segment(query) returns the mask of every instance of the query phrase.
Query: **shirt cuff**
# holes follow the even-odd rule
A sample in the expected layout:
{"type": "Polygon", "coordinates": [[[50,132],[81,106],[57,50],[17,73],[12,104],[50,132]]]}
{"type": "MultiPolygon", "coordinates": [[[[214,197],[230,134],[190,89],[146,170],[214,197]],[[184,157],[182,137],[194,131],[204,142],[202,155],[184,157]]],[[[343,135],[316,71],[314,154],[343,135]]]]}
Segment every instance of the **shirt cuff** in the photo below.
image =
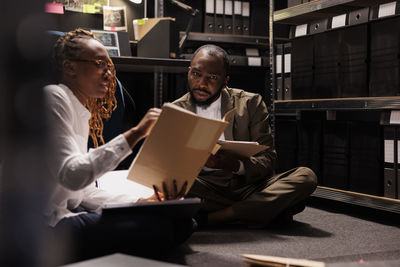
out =
{"type": "Polygon", "coordinates": [[[245,174],[245,170],[243,162],[240,160],[239,161],[240,166],[238,171],[236,172],[232,172],[235,174],[239,175],[243,175],[245,174]]]}
{"type": "Polygon", "coordinates": [[[128,142],[122,133],[115,138],[116,140],[117,146],[116,153],[122,157],[125,157],[131,154],[132,152],[132,151],[128,142]]]}

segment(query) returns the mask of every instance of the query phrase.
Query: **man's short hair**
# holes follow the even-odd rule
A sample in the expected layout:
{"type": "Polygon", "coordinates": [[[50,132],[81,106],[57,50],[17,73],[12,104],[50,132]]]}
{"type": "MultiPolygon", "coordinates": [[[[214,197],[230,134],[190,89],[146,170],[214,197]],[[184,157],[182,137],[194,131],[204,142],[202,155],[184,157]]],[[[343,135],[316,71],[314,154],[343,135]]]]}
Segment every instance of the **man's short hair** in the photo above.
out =
{"type": "Polygon", "coordinates": [[[223,60],[224,66],[226,73],[227,74],[228,74],[230,66],[229,59],[229,57],[226,51],[220,47],[215,45],[210,44],[206,44],[198,48],[194,53],[192,59],[202,50],[205,50],[209,56],[220,56],[223,60]]]}

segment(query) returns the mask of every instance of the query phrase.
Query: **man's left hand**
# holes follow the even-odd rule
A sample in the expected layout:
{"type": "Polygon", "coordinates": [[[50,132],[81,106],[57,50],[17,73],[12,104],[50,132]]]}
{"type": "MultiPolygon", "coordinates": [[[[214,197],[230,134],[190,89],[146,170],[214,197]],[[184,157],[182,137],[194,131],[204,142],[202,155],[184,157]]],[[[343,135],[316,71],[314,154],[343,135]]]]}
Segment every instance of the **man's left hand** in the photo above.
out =
{"type": "Polygon", "coordinates": [[[223,151],[219,151],[214,155],[210,155],[210,156],[205,165],[207,167],[217,169],[222,169],[234,172],[236,172],[239,170],[240,166],[239,160],[233,155],[231,153],[223,151]]]}

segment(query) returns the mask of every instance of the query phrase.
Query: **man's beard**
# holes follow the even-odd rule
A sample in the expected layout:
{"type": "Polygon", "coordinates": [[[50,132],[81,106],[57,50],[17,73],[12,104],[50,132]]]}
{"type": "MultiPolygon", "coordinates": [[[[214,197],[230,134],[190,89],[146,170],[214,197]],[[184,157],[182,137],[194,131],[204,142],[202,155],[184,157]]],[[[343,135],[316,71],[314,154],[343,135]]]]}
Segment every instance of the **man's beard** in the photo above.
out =
{"type": "Polygon", "coordinates": [[[190,90],[191,101],[195,104],[199,106],[208,106],[215,101],[219,97],[221,92],[224,87],[225,86],[221,86],[221,87],[215,94],[210,96],[207,100],[203,101],[199,101],[194,97],[193,92],[197,90],[200,91],[207,93],[209,93],[209,92],[200,88],[194,88],[190,90]]]}

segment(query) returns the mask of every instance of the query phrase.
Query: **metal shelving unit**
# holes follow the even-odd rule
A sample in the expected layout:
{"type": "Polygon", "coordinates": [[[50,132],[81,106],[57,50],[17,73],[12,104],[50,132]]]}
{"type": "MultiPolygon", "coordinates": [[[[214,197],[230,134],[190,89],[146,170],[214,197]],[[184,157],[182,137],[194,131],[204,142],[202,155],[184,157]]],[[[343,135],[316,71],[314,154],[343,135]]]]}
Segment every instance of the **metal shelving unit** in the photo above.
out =
{"type": "Polygon", "coordinates": [[[178,73],[182,73],[186,72],[190,64],[190,60],[182,59],[158,58],[134,57],[111,57],[117,71],[134,72],[157,72],[178,73]]]}
{"type": "MultiPolygon", "coordinates": [[[[298,25],[308,23],[315,20],[331,17],[369,6],[392,2],[394,0],[339,0],[335,1],[327,0],[316,0],[296,6],[288,8],[282,10],[274,11],[274,0],[269,0],[270,14],[269,23],[270,43],[269,41],[271,75],[269,80],[272,87],[275,88],[275,61],[273,29],[275,23],[298,25]]],[[[300,111],[358,110],[387,110],[400,109],[400,97],[368,97],[350,98],[328,99],[279,100],[275,100],[274,89],[271,95],[273,101],[272,112],[272,126],[274,129],[274,123],[275,113],[290,113],[295,114],[300,111]]],[[[396,213],[400,213],[400,200],[355,192],[341,190],[333,188],[318,186],[317,190],[313,194],[313,196],[358,205],[392,212],[396,213]]]]}
{"type": "Polygon", "coordinates": [[[316,0],[296,6],[276,11],[273,14],[273,21],[279,23],[297,25],[303,24],[311,21],[326,18],[332,16],[339,15],[344,13],[362,8],[390,2],[393,2],[393,0],[334,0],[336,1],[328,0],[316,0]]]}
{"type": "Polygon", "coordinates": [[[323,99],[316,99],[294,100],[279,100],[275,101],[275,111],[288,110],[294,110],[299,111],[306,110],[310,111],[311,110],[367,110],[375,109],[384,110],[400,109],[400,97],[361,97],[359,98],[345,98],[323,99]]]}
{"type": "Polygon", "coordinates": [[[182,59],[158,58],[134,57],[111,57],[117,71],[120,72],[139,72],[154,73],[154,98],[153,105],[156,107],[161,107],[163,100],[163,73],[186,73],[190,64],[190,60],[182,59]]]}
{"type": "MultiPolygon", "coordinates": [[[[192,41],[208,43],[210,42],[219,43],[223,43],[239,45],[252,46],[262,47],[269,48],[269,37],[261,36],[251,36],[228,34],[203,33],[194,32],[190,32],[187,38],[187,42],[192,41]]],[[[278,40],[284,41],[288,41],[288,38],[279,38],[278,40]]],[[[184,33],[185,32],[180,32],[180,38],[184,33]]]]}
{"type": "Polygon", "coordinates": [[[400,200],[359,193],[355,192],[340,190],[328,187],[318,186],[316,190],[312,195],[314,197],[318,197],[342,202],[355,205],[383,210],[400,214],[400,200]]]}

